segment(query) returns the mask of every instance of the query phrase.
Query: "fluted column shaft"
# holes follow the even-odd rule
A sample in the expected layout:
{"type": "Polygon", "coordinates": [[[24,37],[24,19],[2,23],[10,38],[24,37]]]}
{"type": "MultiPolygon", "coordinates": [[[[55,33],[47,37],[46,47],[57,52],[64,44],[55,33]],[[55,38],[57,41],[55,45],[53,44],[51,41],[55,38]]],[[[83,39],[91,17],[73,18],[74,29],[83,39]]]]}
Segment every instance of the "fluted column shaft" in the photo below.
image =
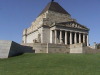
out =
{"type": "Polygon", "coordinates": [[[57,44],[57,30],[55,30],[55,44],[57,44]]]}
{"type": "Polygon", "coordinates": [[[85,34],[83,34],[83,43],[85,43],[85,34]]]}
{"type": "Polygon", "coordinates": [[[89,46],[89,37],[87,33],[87,46],[89,46]]]}
{"type": "Polygon", "coordinates": [[[67,31],[65,31],[65,43],[67,46],[67,31]]]}
{"type": "Polygon", "coordinates": [[[75,45],[77,42],[77,36],[75,31],[74,42],[75,45]]]}
{"type": "Polygon", "coordinates": [[[70,32],[70,44],[72,44],[72,32],[70,32]]]}
{"type": "Polygon", "coordinates": [[[81,33],[79,33],[79,43],[81,43],[81,33]]]}
{"type": "Polygon", "coordinates": [[[60,42],[62,45],[62,31],[60,31],[60,42]]]}

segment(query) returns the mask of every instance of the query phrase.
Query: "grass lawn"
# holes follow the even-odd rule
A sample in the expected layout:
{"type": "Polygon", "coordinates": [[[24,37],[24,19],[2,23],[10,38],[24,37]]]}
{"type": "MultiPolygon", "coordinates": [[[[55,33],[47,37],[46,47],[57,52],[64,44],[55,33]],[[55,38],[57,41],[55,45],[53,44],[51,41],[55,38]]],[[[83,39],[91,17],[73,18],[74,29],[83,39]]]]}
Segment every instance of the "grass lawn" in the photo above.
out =
{"type": "Polygon", "coordinates": [[[14,57],[6,59],[0,59],[0,75],[100,75],[100,54],[25,54],[23,55],[14,57]]]}

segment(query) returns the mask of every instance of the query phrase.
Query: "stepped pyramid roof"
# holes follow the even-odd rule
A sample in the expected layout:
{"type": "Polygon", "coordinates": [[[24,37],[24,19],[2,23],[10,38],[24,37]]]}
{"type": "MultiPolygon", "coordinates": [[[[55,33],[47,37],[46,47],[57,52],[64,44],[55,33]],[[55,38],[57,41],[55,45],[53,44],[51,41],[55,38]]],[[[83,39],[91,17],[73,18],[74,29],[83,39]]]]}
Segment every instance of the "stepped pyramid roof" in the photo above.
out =
{"type": "Polygon", "coordinates": [[[44,13],[49,10],[52,11],[65,14],[71,15],[64,9],[56,2],[51,1],[51,3],[50,1],[47,5],[40,14],[40,15],[44,13]]]}

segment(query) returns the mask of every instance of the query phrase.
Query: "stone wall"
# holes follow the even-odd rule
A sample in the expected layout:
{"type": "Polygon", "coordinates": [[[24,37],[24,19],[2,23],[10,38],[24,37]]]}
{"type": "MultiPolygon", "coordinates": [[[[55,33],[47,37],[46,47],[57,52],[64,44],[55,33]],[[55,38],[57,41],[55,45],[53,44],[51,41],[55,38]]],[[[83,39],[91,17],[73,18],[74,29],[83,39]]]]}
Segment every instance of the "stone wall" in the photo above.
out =
{"type": "MultiPolygon", "coordinates": [[[[28,41],[26,43],[32,43],[34,38],[35,38],[36,40],[39,29],[39,27],[41,27],[43,25],[51,26],[53,23],[65,22],[73,20],[70,15],[59,13],[51,11],[46,11],[45,13],[37,17],[37,18],[33,23],[32,21],[32,25],[28,28],[23,31],[23,36],[24,34],[22,41],[23,39],[24,44],[25,42],[25,39],[28,41]],[[25,34],[27,35],[27,38],[25,38],[25,34]],[[27,30],[27,31],[26,32],[26,30],[27,30]],[[33,38],[32,39],[32,37],[33,37],[33,38]]],[[[40,29],[40,34],[42,32],[40,29]]],[[[44,43],[45,43],[45,42],[44,41],[44,43]]],[[[48,43],[49,43],[49,42],[48,41],[48,43]]]]}
{"type": "Polygon", "coordinates": [[[79,44],[74,44],[70,45],[70,53],[83,53],[83,44],[81,43],[77,43],[79,44]]]}
{"type": "Polygon", "coordinates": [[[38,29],[42,24],[43,26],[43,19],[46,18],[46,13],[47,15],[48,11],[43,14],[37,17],[36,20],[32,22],[31,26],[27,29],[27,34],[38,29]]]}
{"type": "Polygon", "coordinates": [[[44,44],[40,43],[34,43],[33,46],[33,50],[35,50],[35,53],[47,53],[47,44],[45,42],[44,44]]]}
{"type": "Polygon", "coordinates": [[[90,47],[86,46],[87,47],[83,47],[83,53],[87,54],[88,53],[92,53],[92,54],[96,53],[100,53],[100,49],[94,49],[90,47]]]}
{"type": "Polygon", "coordinates": [[[6,58],[19,55],[25,53],[34,53],[35,52],[32,48],[32,47],[27,46],[23,46],[19,44],[12,41],[0,40],[0,58],[6,58]]]}
{"type": "Polygon", "coordinates": [[[9,52],[11,45],[12,41],[10,41],[0,40],[0,58],[8,58],[9,54],[9,52]]]}
{"type": "Polygon", "coordinates": [[[33,47],[33,43],[23,43],[20,45],[26,46],[33,47]]]}
{"type": "Polygon", "coordinates": [[[94,49],[94,47],[90,46],[86,46],[85,44],[79,43],[81,44],[76,44],[70,45],[70,53],[86,53],[84,54],[91,53],[100,53],[100,50],[98,49],[94,49]]]}
{"type": "Polygon", "coordinates": [[[47,15],[46,13],[46,18],[44,18],[43,23],[45,25],[49,25],[49,26],[53,24],[54,23],[65,22],[72,21],[73,20],[70,15],[60,13],[52,11],[48,11],[47,15]]]}
{"type": "Polygon", "coordinates": [[[33,31],[34,31],[40,27],[40,26],[44,25],[48,25],[49,26],[56,22],[56,23],[63,22],[72,21],[73,20],[70,15],[60,13],[51,11],[46,11],[45,13],[37,17],[35,21],[31,23],[33,24],[27,29],[27,34],[33,31]]]}
{"type": "MultiPolygon", "coordinates": [[[[33,32],[27,35],[26,42],[27,43],[33,43],[34,40],[37,40],[38,43],[39,35],[41,36],[39,37],[42,37],[43,29],[42,27],[33,32]]],[[[26,41],[24,39],[22,40],[26,41]]],[[[40,38],[41,39],[42,41],[42,38],[40,38]]],[[[24,38],[24,36],[22,37],[24,38]]]]}
{"type": "Polygon", "coordinates": [[[42,38],[41,43],[50,43],[50,29],[48,28],[43,27],[43,30],[41,36],[42,34],[41,40],[42,38]]]}
{"type": "Polygon", "coordinates": [[[59,44],[47,44],[47,49],[48,47],[47,51],[48,49],[48,53],[69,53],[70,51],[69,45],[67,45],[61,44],[63,45],[59,44]]]}
{"type": "Polygon", "coordinates": [[[39,43],[35,43],[34,45],[33,43],[33,48],[35,51],[35,53],[69,53],[70,48],[69,47],[69,46],[59,44],[55,44],[45,43],[41,44],[39,43]]]}
{"type": "Polygon", "coordinates": [[[37,30],[31,33],[32,33],[27,35],[26,38],[25,38],[25,36],[23,36],[22,40],[24,41],[23,43],[34,43],[34,40],[36,40],[38,43],[50,43],[50,29],[48,27],[42,27],[37,30]],[[26,40],[25,39],[26,39],[26,40]],[[26,41],[26,42],[25,42],[26,41]]]}

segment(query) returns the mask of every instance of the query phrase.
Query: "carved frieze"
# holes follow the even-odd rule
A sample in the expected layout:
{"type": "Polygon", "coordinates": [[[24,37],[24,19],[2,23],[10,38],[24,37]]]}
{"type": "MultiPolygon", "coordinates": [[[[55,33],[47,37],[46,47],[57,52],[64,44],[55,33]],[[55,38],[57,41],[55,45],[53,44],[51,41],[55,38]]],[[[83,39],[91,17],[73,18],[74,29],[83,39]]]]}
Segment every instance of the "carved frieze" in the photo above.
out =
{"type": "Polygon", "coordinates": [[[56,25],[64,26],[69,27],[81,29],[88,29],[88,28],[76,22],[72,21],[70,22],[57,23],[56,25]]]}

